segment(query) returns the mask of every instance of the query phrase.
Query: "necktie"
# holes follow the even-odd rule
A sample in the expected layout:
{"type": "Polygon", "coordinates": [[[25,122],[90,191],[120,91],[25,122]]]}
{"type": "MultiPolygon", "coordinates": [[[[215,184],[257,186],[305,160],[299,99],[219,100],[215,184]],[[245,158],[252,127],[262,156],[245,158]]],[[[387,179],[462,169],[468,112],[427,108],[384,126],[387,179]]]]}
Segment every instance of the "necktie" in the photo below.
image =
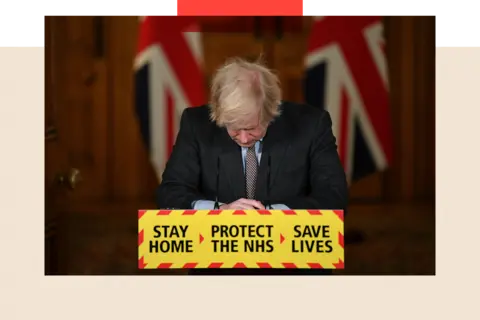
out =
{"type": "Polygon", "coordinates": [[[245,164],[246,191],[246,195],[248,199],[254,199],[255,195],[255,191],[257,176],[258,166],[258,162],[257,157],[255,151],[255,145],[247,149],[245,164]]]}

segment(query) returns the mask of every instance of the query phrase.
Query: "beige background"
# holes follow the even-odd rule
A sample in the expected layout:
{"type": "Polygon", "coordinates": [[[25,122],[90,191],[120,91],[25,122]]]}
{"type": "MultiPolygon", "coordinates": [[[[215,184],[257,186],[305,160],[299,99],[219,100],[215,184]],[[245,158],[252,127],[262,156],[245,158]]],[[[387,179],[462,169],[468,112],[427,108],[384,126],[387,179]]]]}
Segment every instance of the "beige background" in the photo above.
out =
{"type": "Polygon", "coordinates": [[[212,318],[227,319],[247,318],[286,319],[318,317],[335,319],[354,318],[364,315],[370,319],[418,319],[440,315],[447,318],[478,319],[478,281],[479,259],[478,251],[472,244],[478,243],[479,210],[477,204],[480,155],[478,148],[480,105],[478,97],[480,78],[480,49],[437,48],[437,146],[438,252],[437,277],[274,277],[230,278],[150,277],[146,276],[134,277],[47,277],[43,276],[43,207],[44,131],[43,48],[1,48],[0,53],[0,142],[2,147],[0,173],[2,228],[1,239],[2,261],[0,265],[0,319],[148,319],[212,318]]]}

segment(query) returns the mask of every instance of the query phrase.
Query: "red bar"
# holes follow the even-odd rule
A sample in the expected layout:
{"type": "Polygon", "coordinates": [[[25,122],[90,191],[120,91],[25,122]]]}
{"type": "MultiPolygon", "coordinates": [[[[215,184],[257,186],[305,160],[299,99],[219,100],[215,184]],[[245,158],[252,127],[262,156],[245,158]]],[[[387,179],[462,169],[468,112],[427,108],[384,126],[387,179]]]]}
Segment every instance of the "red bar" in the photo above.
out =
{"type": "Polygon", "coordinates": [[[177,0],[177,15],[182,16],[194,15],[201,16],[216,16],[221,15],[226,16],[230,15],[241,16],[271,16],[275,15],[296,16],[303,16],[303,0],[278,1],[270,0],[249,0],[229,2],[224,0],[205,0],[201,1],[195,0],[177,0]]]}
{"type": "Polygon", "coordinates": [[[474,8],[478,7],[478,0],[425,0],[421,1],[417,0],[392,0],[388,1],[382,0],[365,0],[361,1],[355,0],[304,0],[305,8],[343,8],[347,9],[358,8],[369,8],[373,9],[384,8],[394,9],[435,8],[474,8]]]}

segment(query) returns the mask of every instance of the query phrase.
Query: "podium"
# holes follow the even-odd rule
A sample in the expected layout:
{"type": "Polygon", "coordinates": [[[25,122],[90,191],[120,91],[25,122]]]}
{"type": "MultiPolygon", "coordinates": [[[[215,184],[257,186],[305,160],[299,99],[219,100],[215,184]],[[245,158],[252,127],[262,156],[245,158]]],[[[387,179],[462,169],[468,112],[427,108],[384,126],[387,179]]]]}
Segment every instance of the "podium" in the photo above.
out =
{"type": "Polygon", "coordinates": [[[166,270],[186,271],[192,275],[321,275],[332,274],[332,269],[344,269],[344,223],[342,210],[185,210],[168,209],[164,210],[138,210],[138,268],[145,270],[161,269],[166,270]]]}

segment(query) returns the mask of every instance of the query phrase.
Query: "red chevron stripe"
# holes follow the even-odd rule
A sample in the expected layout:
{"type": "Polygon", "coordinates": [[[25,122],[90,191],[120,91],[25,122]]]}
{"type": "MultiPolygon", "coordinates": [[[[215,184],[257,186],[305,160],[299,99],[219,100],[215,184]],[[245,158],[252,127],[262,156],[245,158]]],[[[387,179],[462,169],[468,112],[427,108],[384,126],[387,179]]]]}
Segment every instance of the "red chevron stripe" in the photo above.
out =
{"type": "Polygon", "coordinates": [[[145,214],[147,210],[138,210],[138,219],[139,219],[145,214]]]}
{"type": "Polygon", "coordinates": [[[285,215],[296,215],[296,212],[293,210],[282,210],[285,215]]]}
{"type": "Polygon", "coordinates": [[[170,214],[172,210],[159,210],[157,213],[157,215],[170,215],[170,214]]]}
{"type": "Polygon", "coordinates": [[[320,265],[322,264],[316,263],[306,263],[308,264],[310,268],[315,269],[322,269],[324,268],[320,265]]]}
{"type": "Polygon", "coordinates": [[[166,269],[170,268],[173,264],[174,263],[160,263],[157,267],[157,269],[166,269]]]}
{"type": "Polygon", "coordinates": [[[338,216],[341,221],[344,221],[344,211],[342,210],[333,210],[334,213],[338,216]]]}
{"type": "Polygon", "coordinates": [[[272,268],[272,266],[268,263],[263,262],[259,262],[256,264],[260,267],[258,268],[272,268]]]}
{"type": "Polygon", "coordinates": [[[198,264],[199,263],[192,262],[184,264],[185,265],[181,268],[186,269],[195,268],[198,264]]]}
{"type": "Polygon", "coordinates": [[[293,263],[285,263],[287,262],[281,264],[286,268],[297,268],[297,266],[293,263]]]}
{"type": "Polygon", "coordinates": [[[144,230],[141,230],[138,235],[138,246],[140,246],[144,241],[144,230]]]}
{"type": "Polygon", "coordinates": [[[218,215],[223,211],[221,210],[210,210],[208,214],[209,215],[218,215]]]}
{"type": "Polygon", "coordinates": [[[224,263],[212,263],[206,268],[220,268],[223,264],[224,263]]]}
{"type": "Polygon", "coordinates": [[[236,263],[233,267],[234,268],[247,268],[245,264],[241,262],[236,263]]]}
{"type": "Polygon", "coordinates": [[[341,247],[344,248],[344,236],[343,234],[339,232],[338,235],[338,240],[341,247]]]}
{"type": "Polygon", "coordinates": [[[311,215],[322,215],[322,212],[319,210],[307,210],[307,212],[311,215]]]}
{"type": "Polygon", "coordinates": [[[181,214],[184,215],[192,215],[196,214],[197,211],[195,210],[186,210],[181,214]]]}
{"type": "Polygon", "coordinates": [[[138,268],[140,269],[144,269],[147,264],[144,261],[144,257],[141,257],[138,261],[138,268]]]}
{"type": "Polygon", "coordinates": [[[272,213],[268,210],[257,210],[257,212],[261,215],[271,215],[272,213]]]}
{"type": "Polygon", "coordinates": [[[343,260],[339,259],[340,260],[336,263],[333,263],[334,267],[338,269],[344,269],[344,264],[343,260]]]}

